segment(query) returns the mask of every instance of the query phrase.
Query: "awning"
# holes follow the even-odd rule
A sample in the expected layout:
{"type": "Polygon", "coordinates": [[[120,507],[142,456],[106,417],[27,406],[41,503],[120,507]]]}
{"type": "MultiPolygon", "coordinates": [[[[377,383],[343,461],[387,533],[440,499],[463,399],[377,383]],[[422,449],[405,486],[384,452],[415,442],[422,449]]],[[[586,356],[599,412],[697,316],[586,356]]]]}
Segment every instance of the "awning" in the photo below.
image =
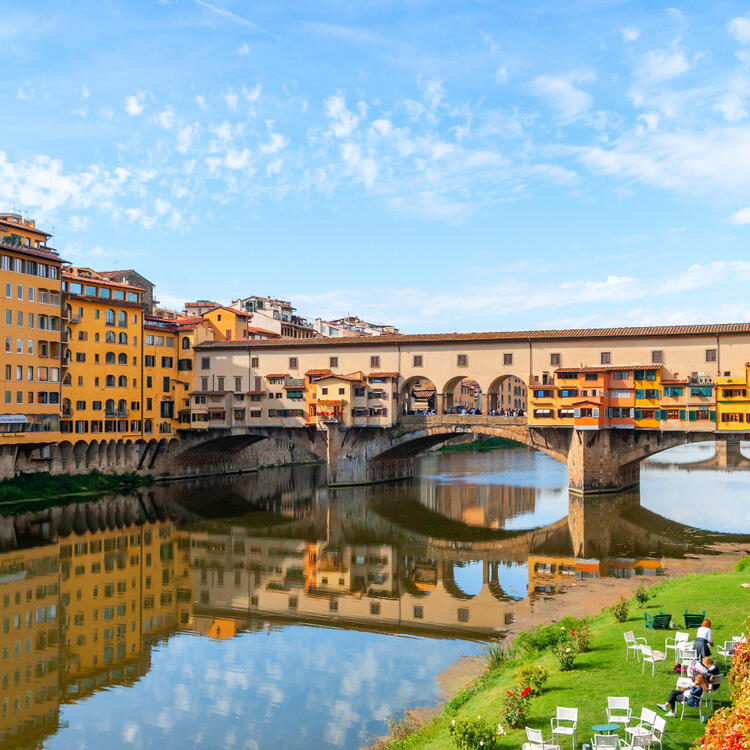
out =
{"type": "Polygon", "coordinates": [[[0,415],[0,424],[28,424],[29,422],[28,418],[24,415],[0,415]]]}

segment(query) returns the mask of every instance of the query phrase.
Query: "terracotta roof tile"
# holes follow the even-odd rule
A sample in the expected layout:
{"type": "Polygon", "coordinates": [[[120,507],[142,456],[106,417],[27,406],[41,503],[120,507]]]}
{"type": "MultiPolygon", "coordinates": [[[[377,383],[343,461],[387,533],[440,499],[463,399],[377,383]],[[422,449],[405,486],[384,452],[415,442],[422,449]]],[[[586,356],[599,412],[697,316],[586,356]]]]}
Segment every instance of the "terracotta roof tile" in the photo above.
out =
{"type": "Polygon", "coordinates": [[[307,376],[314,376],[312,377],[326,376],[332,374],[332,370],[328,369],[312,369],[303,373],[307,376]]]}
{"type": "Polygon", "coordinates": [[[617,371],[642,370],[658,370],[662,369],[662,364],[630,364],[628,365],[607,365],[595,366],[571,367],[559,368],[555,370],[556,373],[565,372],[569,372],[573,373],[578,372],[583,373],[617,371]]]}
{"type": "Polygon", "coordinates": [[[382,378],[389,378],[396,377],[400,374],[397,372],[373,372],[369,373],[368,377],[371,378],[377,377],[382,378]]]}
{"type": "Polygon", "coordinates": [[[290,373],[273,373],[265,375],[266,378],[283,378],[287,377],[290,373]]]}
{"type": "Polygon", "coordinates": [[[244,341],[201,343],[200,348],[249,348],[254,349],[344,347],[352,346],[363,347],[383,347],[389,344],[420,344],[534,341],[581,339],[597,339],[693,336],[750,334],[750,322],[738,323],[668,326],[600,328],[585,329],[537,330],[502,332],[486,332],[398,335],[391,334],[369,337],[325,337],[302,339],[286,339],[248,342],[244,341]]]}

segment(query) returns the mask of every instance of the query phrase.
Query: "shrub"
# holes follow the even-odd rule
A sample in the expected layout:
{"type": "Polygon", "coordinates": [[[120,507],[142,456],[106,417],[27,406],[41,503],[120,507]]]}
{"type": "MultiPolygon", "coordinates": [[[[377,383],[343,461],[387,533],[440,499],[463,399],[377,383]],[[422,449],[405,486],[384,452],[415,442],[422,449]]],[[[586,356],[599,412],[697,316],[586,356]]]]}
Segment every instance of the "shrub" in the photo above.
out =
{"type": "Polygon", "coordinates": [[[732,658],[731,667],[728,674],[728,679],[732,687],[732,693],[738,695],[744,690],[750,690],[750,642],[746,642],[736,644],[734,654],[732,658]]]}
{"type": "Polygon", "coordinates": [[[561,671],[572,671],[575,667],[575,658],[577,655],[577,651],[572,641],[564,641],[559,643],[555,650],[555,654],[558,660],[561,671]]]}
{"type": "Polygon", "coordinates": [[[500,670],[505,667],[509,658],[501,643],[496,641],[489,644],[485,653],[485,659],[488,673],[489,672],[500,670]]]}
{"type": "Polygon", "coordinates": [[[750,555],[748,555],[739,560],[736,564],[735,568],[735,572],[743,572],[750,571],[750,555]]]}
{"type": "Polygon", "coordinates": [[[617,603],[611,607],[611,611],[616,621],[622,623],[628,620],[629,612],[629,602],[622,596],[617,603]]]}
{"type": "Polygon", "coordinates": [[[523,663],[517,668],[516,679],[519,689],[529,688],[531,696],[540,696],[544,686],[548,679],[549,674],[546,668],[541,665],[536,665],[529,663],[523,663]]]}
{"type": "Polygon", "coordinates": [[[571,638],[575,646],[578,653],[584,653],[589,651],[591,642],[591,633],[588,621],[583,619],[577,627],[571,630],[571,638]]]}
{"type": "Polygon", "coordinates": [[[531,702],[531,687],[526,687],[519,691],[513,690],[507,690],[500,707],[500,714],[503,726],[509,728],[518,729],[524,727],[526,724],[531,702]]]}
{"type": "Polygon", "coordinates": [[[637,604],[639,608],[643,608],[648,602],[651,596],[647,588],[646,588],[642,582],[634,591],[634,596],[636,600],[637,604]]]}
{"type": "Polygon", "coordinates": [[[497,729],[477,715],[476,719],[461,718],[452,720],[448,730],[458,750],[477,750],[481,747],[491,749],[497,748],[497,729]]]}

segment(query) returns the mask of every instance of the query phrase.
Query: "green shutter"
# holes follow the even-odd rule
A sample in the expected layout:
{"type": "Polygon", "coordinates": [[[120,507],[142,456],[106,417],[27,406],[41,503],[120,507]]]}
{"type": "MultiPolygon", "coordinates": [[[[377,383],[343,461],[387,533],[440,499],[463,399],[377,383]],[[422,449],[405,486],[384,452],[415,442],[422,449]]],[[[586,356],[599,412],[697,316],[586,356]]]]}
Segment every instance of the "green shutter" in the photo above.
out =
{"type": "Polygon", "coordinates": [[[689,412],[689,421],[696,421],[697,419],[697,412],[693,410],[692,410],[690,411],[689,412]]]}
{"type": "Polygon", "coordinates": [[[716,411],[710,411],[709,414],[710,421],[715,422],[716,422],[716,411]]]}
{"type": "Polygon", "coordinates": [[[686,410],[682,409],[680,410],[679,411],[679,418],[684,421],[686,418],[686,410]]]}
{"type": "Polygon", "coordinates": [[[638,399],[643,399],[644,397],[644,389],[636,389],[635,392],[635,398],[638,399]]]}
{"type": "Polygon", "coordinates": [[[635,409],[635,420],[640,420],[641,418],[641,410],[639,409],[635,409]]]}

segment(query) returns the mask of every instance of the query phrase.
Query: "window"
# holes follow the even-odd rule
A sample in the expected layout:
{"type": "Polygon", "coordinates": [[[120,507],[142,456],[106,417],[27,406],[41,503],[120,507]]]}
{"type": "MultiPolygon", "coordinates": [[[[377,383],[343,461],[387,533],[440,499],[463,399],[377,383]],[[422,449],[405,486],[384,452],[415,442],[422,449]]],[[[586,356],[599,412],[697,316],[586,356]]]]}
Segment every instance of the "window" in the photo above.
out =
{"type": "Polygon", "coordinates": [[[423,606],[419,605],[413,607],[413,615],[415,619],[423,619],[423,606]]]}
{"type": "Polygon", "coordinates": [[[376,368],[380,367],[380,357],[378,356],[371,356],[370,359],[370,367],[372,368],[376,368]]]}
{"type": "Polygon", "coordinates": [[[422,367],[423,365],[423,356],[421,355],[414,355],[413,360],[413,367],[422,367]]]}
{"type": "Polygon", "coordinates": [[[202,357],[201,360],[201,370],[205,370],[210,368],[210,358],[208,357],[202,357]]]}
{"type": "Polygon", "coordinates": [[[296,357],[290,357],[289,360],[289,368],[292,369],[297,369],[298,367],[298,358],[296,357]]]}
{"type": "Polygon", "coordinates": [[[251,357],[251,367],[254,368],[258,368],[259,366],[259,358],[257,357],[251,357]]]}
{"type": "Polygon", "coordinates": [[[240,376],[235,376],[234,381],[234,389],[237,393],[238,392],[242,391],[242,377],[240,376]]]}
{"type": "Polygon", "coordinates": [[[105,315],[105,324],[108,326],[115,326],[115,314],[113,309],[107,309],[105,315]]]}
{"type": "Polygon", "coordinates": [[[550,356],[550,365],[555,366],[559,366],[561,362],[561,358],[560,353],[551,353],[550,356]]]}
{"type": "Polygon", "coordinates": [[[512,365],[513,363],[513,354],[511,353],[507,353],[503,354],[503,365],[508,366],[512,365]]]}
{"type": "Polygon", "coordinates": [[[611,352],[605,351],[607,352],[601,352],[600,355],[600,364],[604,365],[611,364],[611,352]]]}
{"type": "Polygon", "coordinates": [[[458,354],[457,357],[457,366],[460,367],[466,367],[468,364],[468,355],[464,354],[458,354]]]}
{"type": "Polygon", "coordinates": [[[469,609],[465,608],[458,608],[457,612],[457,616],[458,622],[464,623],[469,622],[469,609]]]}
{"type": "Polygon", "coordinates": [[[380,610],[381,606],[379,602],[371,602],[370,605],[370,614],[372,615],[376,615],[376,616],[380,615],[380,610]]]}
{"type": "Polygon", "coordinates": [[[191,348],[190,340],[189,337],[183,337],[182,340],[182,349],[186,350],[191,348]]]}
{"type": "Polygon", "coordinates": [[[164,368],[171,369],[173,365],[173,358],[171,357],[162,357],[161,360],[161,367],[164,368]]]}
{"type": "Polygon", "coordinates": [[[652,363],[659,364],[663,363],[663,351],[659,350],[653,350],[652,353],[652,363]]]}
{"type": "Polygon", "coordinates": [[[330,357],[329,360],[329,367],[332,368],[337,368],[338,366],[338,357],[330,357]]]}
{"type": "Polygon", "coordinates": [[[705,360],[708,362],[715,362],[717,359],[717,349],[707,349],[705,352],[705,360]]]}

